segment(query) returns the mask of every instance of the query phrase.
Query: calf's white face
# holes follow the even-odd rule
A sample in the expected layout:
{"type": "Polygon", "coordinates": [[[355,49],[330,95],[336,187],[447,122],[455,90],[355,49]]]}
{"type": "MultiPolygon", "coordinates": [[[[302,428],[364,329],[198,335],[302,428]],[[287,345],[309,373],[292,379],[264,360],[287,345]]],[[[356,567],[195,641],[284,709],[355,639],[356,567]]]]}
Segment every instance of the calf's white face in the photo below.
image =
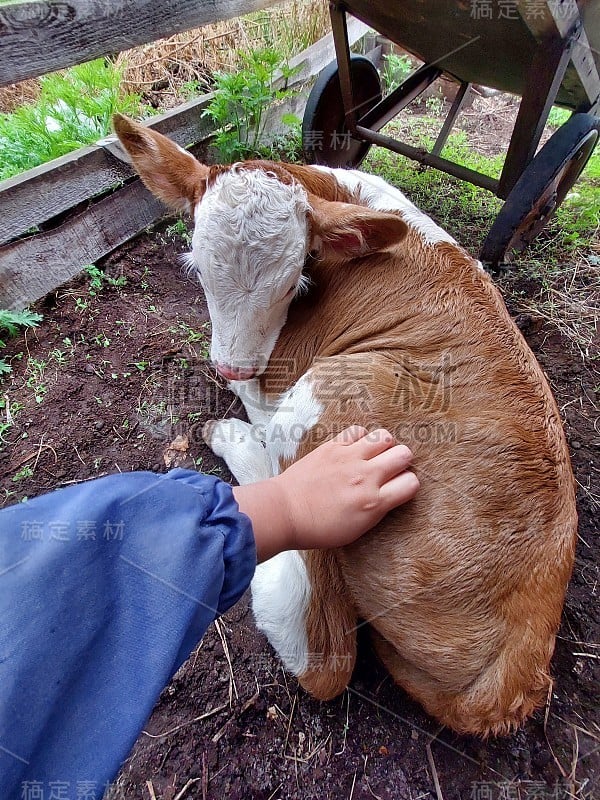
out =
{"type": "Polygon", "coordinates": [[[259,169],[247,169],[235,166],[220,175],[207,189],[195,210],[195,226],[189,263],[191,274],[199,279],[205,292],[212,325],[211,359],[220,373],[229,380],[245,380],[263,373],[285,320],[290,303],[303,284],[302,270],[309,247],[308,200],[303,186],[284,184],[274,175],[259,169]]]}

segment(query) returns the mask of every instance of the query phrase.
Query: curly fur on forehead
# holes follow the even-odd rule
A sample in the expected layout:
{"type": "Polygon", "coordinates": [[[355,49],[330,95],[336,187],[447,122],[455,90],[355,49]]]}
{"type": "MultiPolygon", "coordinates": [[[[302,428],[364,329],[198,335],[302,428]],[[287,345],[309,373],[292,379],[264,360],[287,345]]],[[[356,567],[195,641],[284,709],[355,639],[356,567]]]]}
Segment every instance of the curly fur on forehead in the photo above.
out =
{"type": "Polygon", "coordinates": [[[267,302],[274,291],[294,273],[301,271],[307,249],[309,204],[305,189],[293,180],[286,184],[273,172],[260,169],[247,169],[240,165],[234,165],[231,169],[218,175],[197,208],[194,255],[203,279],[212,291],[218,291],[220,283],[228,282],[229,291],[253,292],[253,300],[267,302]]]}
{"type": "Polygon", "coordinates": [[[196,221],[218,212],[221,216],[222,226],[229,225],[235,229],[236,235],[243,237],[246,244],[256,244],[262,237],[273,239],[287,229],[291,217],[299,221],[304,219],[309,209],[309,205],[305,189],[297,182],[283,183],[280,177],[271,172],[258,169],[246,169],[241,165],[234,165],[230,170],[219,175],[207,192],[198,209],[196,221]]]}

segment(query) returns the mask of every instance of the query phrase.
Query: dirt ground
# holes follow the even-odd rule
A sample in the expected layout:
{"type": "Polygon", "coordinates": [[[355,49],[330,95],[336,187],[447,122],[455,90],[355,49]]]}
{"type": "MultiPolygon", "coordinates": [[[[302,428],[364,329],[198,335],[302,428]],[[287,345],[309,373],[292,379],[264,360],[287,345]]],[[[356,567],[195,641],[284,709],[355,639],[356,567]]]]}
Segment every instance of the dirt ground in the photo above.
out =
{"type": "MultiPolygon", "coordinates": [[[[600,797],[600,723],[598,708],[600,621],[598,599],[600,460],[599,377],[552,325],[512,308],[520,327],[550,379],[564,419],[579,489],[580,533],[577,558],[553,663],[555,687],[547,706],[512,737],[486,741],[455,735],[439,726],[393,684],[372,653],[367,637],[361,644],[359,662],[348,691],[332,703],[313,701],[284,670],[263,636],[255,630],[247,597],[211,628],[196,651],[165,690],[110,794],[111,800],[186,800],[214,798],[233,800],[348,799],[417,800],[523,800],[527,798],[600,797]]],[[[241,412],[234,399],[222,386],[207,362],[208,315],[201,291],[182,274],[180,254],[187,249],[185,241],[163,224],[121,248],[101,265],[112,278],[126,277],[125,286],[108,286],[90,296],[88,278],[81,278],[36,305],[45,320],[39,328],[9,342],[7,355],[29,355],[14,361],[14,378],[0,387],[9,401],[22,403],[0,455],[0,503],[6,504],[90,477],[120,471],[152,469],[162,471],[178,463],[230,477],[199,438],[204,420],[241,412]],[[178,450],[165,452],[177,436],[182,436],[178,450]]],[[[515,287],[533,298],[537,287],[532,278],[515,287]]]]}

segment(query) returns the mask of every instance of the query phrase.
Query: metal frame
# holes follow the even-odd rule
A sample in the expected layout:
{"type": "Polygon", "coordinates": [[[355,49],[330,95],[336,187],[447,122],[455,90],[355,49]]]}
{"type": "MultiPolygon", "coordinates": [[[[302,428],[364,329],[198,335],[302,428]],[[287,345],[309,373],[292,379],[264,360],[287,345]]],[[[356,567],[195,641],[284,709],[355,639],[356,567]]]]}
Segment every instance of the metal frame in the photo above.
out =
{"type": "Polygon", "coordinates": [[[470,84],[462,82],[431,153],[401,142],[379,132],[384,125],[444,73],[437,64],[426,64],[361,118],[357,119],[353,96],[345,5],[335,1],[329,4],[346,125],[351,134],[357,139],[380,145],[425,165],[430,166],[489,190],[502,199],[506,198],[534,156],[551,109],[555,101],[576,44],[583,33],[581,21],[578,17],[564,37],[560,32],[545,37],[539,42],[529,71],[503,169],[499,180],[446,159],[440,155],[455,121],[469,93],[470,84]]]}

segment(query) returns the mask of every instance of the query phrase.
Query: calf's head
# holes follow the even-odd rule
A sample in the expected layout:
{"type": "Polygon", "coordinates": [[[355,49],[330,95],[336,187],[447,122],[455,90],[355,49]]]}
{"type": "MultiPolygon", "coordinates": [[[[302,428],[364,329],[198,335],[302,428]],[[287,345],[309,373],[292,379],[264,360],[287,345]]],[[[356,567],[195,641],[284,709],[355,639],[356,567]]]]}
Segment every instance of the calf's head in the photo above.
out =
{"type": "Polygon", "coordinates": [[[200,282],[205,292],[212,325],[211,359],[220,373],[229,380],[247,380],[264,371],[286,318],[290,303],[309,281],[302,272],[309,252],[313,250],[334,263],[384,249],[399,241],[406,233],[406,226],[399,216],[345,203],[327,201],[311,192],[320,184],[312,168],[295,169],[295,178],[281,165],[268,162],[248,162],[226,167],[206,167],[168,138],[117,114],[114,121],[116,131],[142,179],[152,192],[173,208],[193,215],[195,224],[188,264],[191,272],[200,282]]]}

